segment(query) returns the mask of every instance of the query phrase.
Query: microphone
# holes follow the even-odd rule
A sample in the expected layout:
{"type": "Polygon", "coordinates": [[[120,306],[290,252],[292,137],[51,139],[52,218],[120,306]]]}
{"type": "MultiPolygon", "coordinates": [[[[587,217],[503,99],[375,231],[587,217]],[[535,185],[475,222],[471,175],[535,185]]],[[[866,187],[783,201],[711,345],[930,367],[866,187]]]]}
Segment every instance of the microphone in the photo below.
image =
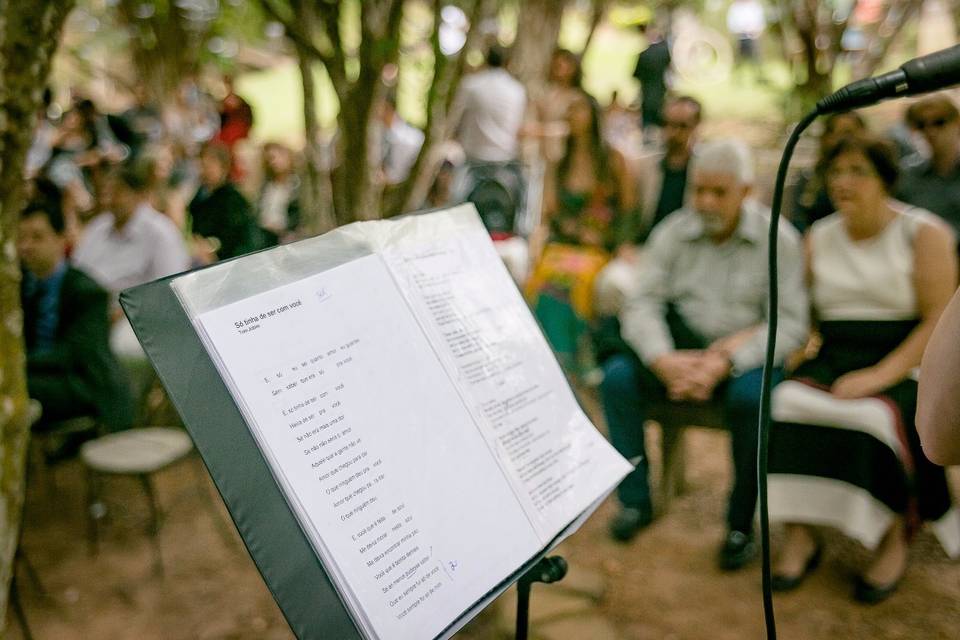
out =
{"type": "Polygon", "coordinates": [[[847,85],[817,102],[816,111],[820,115],[872,105],[884,99],[930,92],[960,83],[960,44],[906,62],[899,69],[874,77],[856,81],[847,85]]]}

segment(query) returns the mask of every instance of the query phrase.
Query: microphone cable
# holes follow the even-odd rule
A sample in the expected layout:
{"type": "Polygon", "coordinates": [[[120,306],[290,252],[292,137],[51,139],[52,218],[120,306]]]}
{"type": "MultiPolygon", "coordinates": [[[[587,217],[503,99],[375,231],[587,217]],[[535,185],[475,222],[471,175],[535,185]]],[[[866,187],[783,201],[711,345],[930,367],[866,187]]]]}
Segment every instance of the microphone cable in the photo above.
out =
{"type": "Polygon", "coordinates": [[[899,69],[879,76],[855,81],[818,101],[816,107],[802,118],[791,133],[785,146],[777,174],[771,210],[768,244],[768,286],[769,298],[766,353],[761,388],[761,402],[758,429],[757,467],[761,538],[763,607],[768,640],[776,640],[776,628],[771,583],[767,481],[768,446],[771,415],[771,398],[778,317],[778,231],[785,181],[790,160],[801,135],[820,115],[872,105],[882,100],[930,92],[960,83],[960,44],[905,62],[899,69]]]}
{"type": "Polygon", "coordinates": [[[771,416],[771,401],[772,383],[775,361],[776,336],[778,324],[778,259],[779,221],[787,172],[792,155],[801,135],[820,114],[815,108],[805,116],[793,129],[784,148],[777,174],[772,204],[768,240],[768,312],[766,352],[762,378],[760,411],[758,427],[758,442],[757,465],[762,567],[762,585],[764,618],[768,640],[776,640],[777,635],[772,593],[768,501],[767,486],[768,447],[771,416]]]}

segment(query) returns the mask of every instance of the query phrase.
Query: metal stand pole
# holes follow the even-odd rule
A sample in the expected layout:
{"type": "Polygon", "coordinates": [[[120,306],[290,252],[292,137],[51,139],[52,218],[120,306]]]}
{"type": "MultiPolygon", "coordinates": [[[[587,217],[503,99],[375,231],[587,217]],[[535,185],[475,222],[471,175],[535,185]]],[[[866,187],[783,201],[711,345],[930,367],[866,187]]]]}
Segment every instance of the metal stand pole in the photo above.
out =
{"type": "Polygon", "coordinates": [[[566,575],[568,566],[565,560],[561,556],[543,557],[521,577],[517,583],[518,596],[516,626],[516,640],[527,640],[528,636],[529,616],[529,603],[532,584],[536,582],[541,582],[547,584],[561,580],[566,575]]]}

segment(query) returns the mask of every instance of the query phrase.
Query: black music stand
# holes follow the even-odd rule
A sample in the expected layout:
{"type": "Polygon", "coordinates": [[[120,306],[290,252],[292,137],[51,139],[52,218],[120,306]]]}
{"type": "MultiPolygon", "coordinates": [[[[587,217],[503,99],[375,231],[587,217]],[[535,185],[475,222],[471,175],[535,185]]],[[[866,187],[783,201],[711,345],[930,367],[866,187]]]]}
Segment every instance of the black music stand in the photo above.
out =
{"type": "MultiPolygon", "coordinates": [[[[301,639],[336,638],[340,640],[363,640],[363,636],[283,495],[231,395],[170,284],[175,275],[124,291],[119,300],[138,338],[194,442],[256,566],[295,635],[301,639]]],[[[458,630],[512,584],[521,580],[520,590],[527,604],[518,610],[518,624],[522,613],[526,620],[530,585],[535,581],[549,582],[561,578],[544,579],[543,557],[554,546],[552,542],[452,622],[444,634],[458,630]]],[[[602,502],[604,495],[558,535],[557,541],[580,525],[602,502]]]]}

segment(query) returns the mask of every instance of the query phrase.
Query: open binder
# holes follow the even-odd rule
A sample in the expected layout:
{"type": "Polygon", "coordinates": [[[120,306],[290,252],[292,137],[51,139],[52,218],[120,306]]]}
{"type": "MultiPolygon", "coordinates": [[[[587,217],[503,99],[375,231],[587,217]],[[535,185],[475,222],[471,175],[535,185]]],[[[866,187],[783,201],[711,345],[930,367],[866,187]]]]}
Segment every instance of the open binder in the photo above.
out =
{"type": "Polygon", "coordinates": [[[354,223],[317,238],[268,250],[124,291],[121,303],[206,464],[254,560],[295,634],[301,638],[448,638],[567,535],[573,532],[631,468],[596,431],[579,407],[547,345],[470,204],[454,209],[395,220],[354,223]]]}

